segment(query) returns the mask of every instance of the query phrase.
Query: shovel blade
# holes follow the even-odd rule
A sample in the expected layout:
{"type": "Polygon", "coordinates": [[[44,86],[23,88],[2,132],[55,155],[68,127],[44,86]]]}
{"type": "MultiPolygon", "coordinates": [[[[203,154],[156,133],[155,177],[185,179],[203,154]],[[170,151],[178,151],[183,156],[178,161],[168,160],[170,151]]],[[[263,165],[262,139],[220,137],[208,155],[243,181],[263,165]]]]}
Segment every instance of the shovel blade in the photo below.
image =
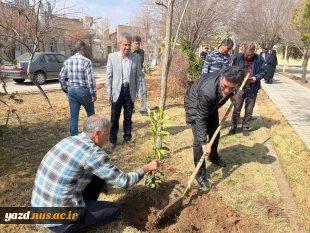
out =
{"type": "Polygon", "coordinates": [[[161,220],[174,214],[183,206],[183,200],[184,196],[181,196],[175,200],[170,204],[167,206],[158,214],[156,219],[154,223],[154,226],[158,224],[161,220]]]}

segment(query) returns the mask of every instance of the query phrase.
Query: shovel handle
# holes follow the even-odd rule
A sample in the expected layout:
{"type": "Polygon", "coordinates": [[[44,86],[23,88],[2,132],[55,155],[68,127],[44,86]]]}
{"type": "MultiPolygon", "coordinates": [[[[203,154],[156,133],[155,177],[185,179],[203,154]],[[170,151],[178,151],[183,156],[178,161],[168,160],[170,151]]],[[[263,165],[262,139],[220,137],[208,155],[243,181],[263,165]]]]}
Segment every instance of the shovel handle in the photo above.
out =
{"type": "MultiPolygon", "coordinates": [[[[195,169],[189,180],[188,184],[183,193],[183,195],[184,197],[190,188],[192,183],[200,168],[205,159],[205,158],[208,154],[204,152],[199,161],[199,162],[195,168],[195,169]]],[[[209,143],[208,142],[208,147],[207,151],[210,149],[214,142],[218,134],[219,133],[223,123],[226,119],[234,104],[232,103],[231,103],[225,114],[222,119],[220,123],[212,137],[209,143]]],[[[249,72],[244,79],[238,91],[239,94],[242,90],[250,74],[249,72]]]]}

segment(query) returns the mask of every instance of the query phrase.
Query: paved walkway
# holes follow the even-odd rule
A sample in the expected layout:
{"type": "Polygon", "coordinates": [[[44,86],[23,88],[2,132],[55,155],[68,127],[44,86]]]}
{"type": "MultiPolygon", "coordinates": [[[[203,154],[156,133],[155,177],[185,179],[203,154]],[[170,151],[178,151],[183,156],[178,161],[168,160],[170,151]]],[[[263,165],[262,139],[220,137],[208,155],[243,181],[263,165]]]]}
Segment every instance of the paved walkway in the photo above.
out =
{"type": "Polygon", "coordinates": [[[301,85],[290,79],[278,73],[275,73],[274,80],[273,84],[267,84],[263,81],[261,81],[262,86],[265,92],[279,109],[282,113],[288,122],[304,142],[310,151],[310,89],[301,85]]]}

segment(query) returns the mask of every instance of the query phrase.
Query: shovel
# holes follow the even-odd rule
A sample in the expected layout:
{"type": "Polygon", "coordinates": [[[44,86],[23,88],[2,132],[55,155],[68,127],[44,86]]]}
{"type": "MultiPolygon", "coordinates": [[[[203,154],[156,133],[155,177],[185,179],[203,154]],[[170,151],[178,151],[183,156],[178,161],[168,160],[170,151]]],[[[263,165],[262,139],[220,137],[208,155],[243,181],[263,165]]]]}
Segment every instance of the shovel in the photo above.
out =
{"type": "MultiPolygon", "coordinates": [[[[179,197],[174,201],[163,209],[157,216],[157,217],[152,225],[152,227],[154,227],[158,224],[160,220],[172,215],[173,214],[183,205],[183,200],[186,195],[191,187],[193,181],[206,157],[208,154],[204,152],[192,175],[191,176],[186,188],[184,190],[181,197],[179,197]]],[[[234,104],[232,103],[231,103],[225,114],[222,119],[217,129],[216,130],[207,146],[207,150],[205,151],[210,151],[211,147],[213,144],[215,139],[220,131],[221,128],[226,119],[234,104]]],[[[250,74],[248,73],[246,77],[244,79],[238,91],[238,95],[241,92],[250,74]]]]}

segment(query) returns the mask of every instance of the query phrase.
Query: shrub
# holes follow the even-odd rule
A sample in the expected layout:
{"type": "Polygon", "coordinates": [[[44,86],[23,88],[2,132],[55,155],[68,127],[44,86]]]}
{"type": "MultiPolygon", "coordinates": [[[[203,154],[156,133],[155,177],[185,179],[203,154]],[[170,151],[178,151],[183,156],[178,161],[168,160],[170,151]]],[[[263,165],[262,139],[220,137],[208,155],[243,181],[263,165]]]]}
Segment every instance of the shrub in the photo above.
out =
{"type": "Polygon", "coordinates": [[[179,50],[175,50],[174,56],[173,56],[170,67],[168,76],[167,89],[167,96],[171,98],[176,98],[185,93],[189,79],[188,76],[188,63],[184,54],[179,50]]]}
{"type": "Polygon", "coordinates": [[[197,80],[200,76],[202,72],[202,67],[203,69],[204,62],[203,58],[199,57],[197,57],[192,48],[189,41],[185,39],[181,41],[181,43],[182,51],[185,53],[187,61],[188,61],[188,72],[191,78],[191,80],[197,80]]]}

